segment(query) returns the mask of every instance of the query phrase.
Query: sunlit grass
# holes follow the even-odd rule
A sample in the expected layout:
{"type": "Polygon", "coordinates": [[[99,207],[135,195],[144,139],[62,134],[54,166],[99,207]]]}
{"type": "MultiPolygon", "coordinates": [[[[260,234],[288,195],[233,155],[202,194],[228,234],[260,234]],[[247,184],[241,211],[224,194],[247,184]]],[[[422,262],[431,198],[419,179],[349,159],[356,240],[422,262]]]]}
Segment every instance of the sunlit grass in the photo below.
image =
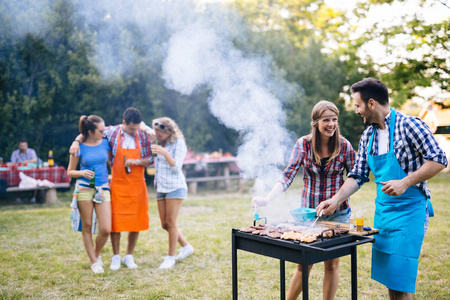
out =
{"type": "MultiPolygon", "coordinates": [[[[204,192],[185,201],[179,219],[179,226],[196,251],[191,257],[176,265],[173,270],[163,271],[157,269],[167,251],[167,234],[160,228],[154,192],[150,188],[150,230],[141,233],[135,252],[135,259],[139,266],[136,270],[121,269],[115,272],[109,270],[112,249],[109,241],[102,254],[106,273],[94,275],[90,269],[89,262],[83,247],[80,234],[72,231],[69,226],[70,212],[70,193],[60,194],[61,202],[51,205],[0,205],[0,299],[200,299],[231,299],[232,288],[231,275],[231,229],[250,225],[253,213],[250,207],[250,195],[245,193],[204,192]]],[[[449,299],[450,259],[450,244],[448,240],[450,227],[450,204],[448,188],[450,174],[442,174],[430,181],[436,216],[430,220],[430,227],[425,240],[420,261],[415,299],[449,299]]],[[[239,299],[279,299],[279,261],[238,250],[239,290],[239,299]]],[[[370,279],[371,245],[363,245],[358,248],[358,299],[387,299],[385,287],[370,279]]],[[[364,210],[366,225],[373,226],[375,187],[372,180],[353,196],[351,202],[354,211],[364,210]]],[[[350,299],[350,257],[341,258],[340,283],[336,299],[350,299]]],[[[323,264],[317,264],[313,269],[310,280],[310,299],[321,299],[323,274],[323,264]]],[[[286,263],[286,289],[295,268],[294,264],[286,263]]],[[[300,187],[296,184],[288,193],[297,196],[300,187]]],[[[122,256],[126,246],[126,233],[121,242],[122,256]]]]}

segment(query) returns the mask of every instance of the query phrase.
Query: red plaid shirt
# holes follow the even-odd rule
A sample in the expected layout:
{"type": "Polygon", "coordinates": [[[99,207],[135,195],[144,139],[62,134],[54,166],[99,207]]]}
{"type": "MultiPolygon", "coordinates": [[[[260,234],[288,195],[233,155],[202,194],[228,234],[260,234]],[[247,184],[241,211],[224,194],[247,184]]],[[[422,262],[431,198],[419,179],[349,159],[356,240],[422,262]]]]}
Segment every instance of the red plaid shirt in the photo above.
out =
{"type": "MultiPolygon", "coordinates": [[[[112,152],[111,165],[113,164],[119,143],[123,143],[124,133],[122,129],[122,125],[118,125],[112,126],[105,127],[104,133],[104,137],[108,139],[112,152]]],[[[141,158],[148,158],[153,165],[153,159],[151,149],[151,143],[146,134],[140,130],[137,131],[138,140],[140,144],[141,154],[141,158]]]]}
{"type": "MultiPolygon", "coordinates": [[[[349,141],[342,137],[340,154],[331,161],[322,171],[321,167],[314,162],[312,158],[311,143],[305,137],[301,137],[296,143],[292,152],[289,163],[278,181],[282,183],[285,192],[289,188],[300,168],[303,167],[303,187],[301,197],[301,207],[314,208],[318,206],[320,202],[324,201],[332,197],[344,183],[344,172],[345,170],[348,174],[353,167],[355,162],[355,153],[349,141]]],[[[349,206],[349,199],[346,199],[340,206],[337,211],[346,210],[349,206]]]]}

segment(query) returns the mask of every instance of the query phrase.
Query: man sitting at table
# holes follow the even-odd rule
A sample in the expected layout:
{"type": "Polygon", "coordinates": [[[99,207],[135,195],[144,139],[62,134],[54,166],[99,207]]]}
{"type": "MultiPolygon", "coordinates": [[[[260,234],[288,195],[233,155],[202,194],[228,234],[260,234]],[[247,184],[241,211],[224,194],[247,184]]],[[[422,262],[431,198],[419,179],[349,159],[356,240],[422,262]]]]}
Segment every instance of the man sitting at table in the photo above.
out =
{"type": "Polygon", "coordinates": [[[11,156],[10,162],[15,163],[21,162],[22,163],[33,163],[37,162],[37,155],[34,149],[30,148],[28,148],[28,144],[26,138],[22,137],[19,142],[19,149],[18,149],[14,151],[13,152],[11,156]]]}
{"type": "MultiPolygon", "coordinates": [[[[27,138],[23,137],[19,140],[19,145],[18,143],[19,148],[12,153],[11,157],[10,162],[15,163],[36,163],[38,159],[35,150],[31,148],[28,148],[28,144],[26,139],[27,138]]],[[[30,203],[35,203],[36,201],[36,196],[37,190],[35,190],[33,196],[30,200],[30,203]]],[[[17,195],[16,199],[16,203],[22,203],[22,201],[20,197],[20,191],[17,195]]]]}

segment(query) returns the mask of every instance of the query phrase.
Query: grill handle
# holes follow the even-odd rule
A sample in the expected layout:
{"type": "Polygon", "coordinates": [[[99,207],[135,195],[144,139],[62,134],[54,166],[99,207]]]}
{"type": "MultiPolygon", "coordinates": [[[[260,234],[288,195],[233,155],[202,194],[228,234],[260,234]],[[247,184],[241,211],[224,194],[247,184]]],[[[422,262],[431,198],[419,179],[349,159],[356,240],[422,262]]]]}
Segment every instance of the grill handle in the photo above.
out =
{"type": "Polygon", "coordinates": [[[321,240],[323,241],[325,237],[326,238],[329,236],[324,236],[324,233],[330,231],[331,231],[331,237],[329,238],[336,236],[334,229],[330,228],[330,229],[323,230],[320,235],[321,240]]]}
{"type": "Polygon", "coordinates": [[[363,239],[353,242],[335,246],[327,248],[325,249],[328,251],[333,251],[347,248],[351,247],[356,246],[367,243],[374,243],[375,239],[371,237],[363,237],[363,239]]]}

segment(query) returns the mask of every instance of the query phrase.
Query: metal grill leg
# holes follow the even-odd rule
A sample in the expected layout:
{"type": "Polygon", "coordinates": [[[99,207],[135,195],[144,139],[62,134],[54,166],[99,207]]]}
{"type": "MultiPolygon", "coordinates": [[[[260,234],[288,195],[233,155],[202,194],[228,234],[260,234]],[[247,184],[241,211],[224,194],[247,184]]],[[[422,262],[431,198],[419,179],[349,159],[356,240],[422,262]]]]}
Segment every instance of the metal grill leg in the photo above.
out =
{"type": "Polygon", "coordinates": [[[281,300],[285,300],[285,260],[280,259],[280,294],[281,300]]]}
{"type": "Polygon", "coordinates": [[[357,251],[356,246],[352,247],[351,248],[351,290],[352,300],[357,300],[357,251]]]}
{"type": "Polygon", "coordinates": [[[302,286],[303,300],[307,300],[309,299],[308,282],[308,264],[307,264],[304,259],[304,263],[302,263],[302,286]]]}
{"type": "Polygon", "coordinates": [[[238,298],[238,284],[237,265],[237,254],[236,243],[234,234],[232,234],[232,288],[233,300],[237,300],[238,298]]]}

